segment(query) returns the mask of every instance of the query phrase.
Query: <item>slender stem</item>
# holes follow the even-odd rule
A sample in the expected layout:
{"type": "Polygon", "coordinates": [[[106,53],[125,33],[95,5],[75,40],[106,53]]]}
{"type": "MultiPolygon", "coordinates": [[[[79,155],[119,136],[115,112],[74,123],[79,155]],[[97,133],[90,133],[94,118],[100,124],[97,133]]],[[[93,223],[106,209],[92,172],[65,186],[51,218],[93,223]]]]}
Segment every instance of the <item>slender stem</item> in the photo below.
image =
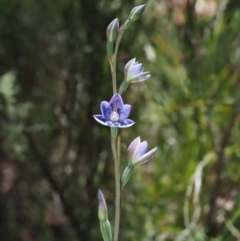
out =
{"type": "Polygon", "coordinates": [[[116,59],[117,61],[117,56],[119,45],[123,35],[124,31],[125,30],[123,30],[119,31],[119,32],[116,42],[114,54],[114,60],[115,58],[114,65],[114,69],[116,73],[116,61],[117,63],[116,59]]]}
{"type": "Polygon", "coordinates": [[[117,68],[113,66],[115,66],[114,62],[116,62],[114,58],[114,55],[111,60],[109,57],[110,68],[111,67],[112,82],[113,90],[113,94],[117,93],[116,78],[116,72],[115,68],[117,68]]]}
{"type": "Polygon", "coordinates": [[[116,67],[117,57],[118,49],[121,39],[123,35],[124,31],[122,31],[124,30],[120,31],[116,41],[114,54],[113,55],[111,59],[109,59],[110,64],[111,68],[112,80],[113,89],[113,93],[114,95],[117,91],[116,78],[116,67]]]}
{"type": "Polygon", "coordinates": [[[118,157],[116,145],[116,136],[115,138],[112,134],[111,137],[111,144],[112,150],[114,161],[115,163],[118,159],[118,157]]]}
{"type": "MultiPolygon", "coordinates": [[[[113,241],[118,241],[119,234],[120,218],[120,213],[121,197],[121,193],[120,172],[120,154],[121,150],[120,145],[121,147],[121,141],[120,134],[117,136],[113,136],[115,135],[111,134],[111,141],[112,151],[114,159],[115,180],[115,193],[116,191],[115,198],[115,219],[114,232],[114,236],[113,241]]],[[[110,65],[111,69],[112,80],[113,90],[113,94],[117,93],[116,74],[116,66],[118,49],[120,42],[124,32],[124,30],[120,30],[116,41],[114,55],[113,53],[112,58],[109,58],[110,65]]]]}
{"type": "Polygon", "coordinates": [[[117,138],[117,153],[120,161],[121,159],[121,135],[119,134],[117,138]]]}
{"type": "Polygon", "coordinates": [[[114,241],[118,241],[119,232],[120,218],[120,205],[121,195],[120,176],[120,159],[119,150],[117,147],[117,142],[118,144],[120,139],[118,135],[118,138],[117,138],[112,135],[111,138],[111,145],[114,159],[115,179],[115,187],[116,191],[115,204],[115,216],[114,235],[114,241]]]}
{"type": "Polygon", "coordinates": [[[116,163],[115,161],[115,178],[116,182],[115,185],[116,190],[115,209],[115,218],[114,235],[114,241],[118,241],[119,234],[120,218],[120,209],[121,195],[120,178],[120,161],[119,159],[116,163]]]}

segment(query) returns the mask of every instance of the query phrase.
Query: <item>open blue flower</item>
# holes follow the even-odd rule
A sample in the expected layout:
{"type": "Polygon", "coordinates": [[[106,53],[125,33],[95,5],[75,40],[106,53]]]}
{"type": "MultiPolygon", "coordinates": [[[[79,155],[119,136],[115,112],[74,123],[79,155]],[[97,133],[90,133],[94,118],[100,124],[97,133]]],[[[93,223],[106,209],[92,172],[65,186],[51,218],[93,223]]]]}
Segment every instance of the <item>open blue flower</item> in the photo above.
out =
{"type": "Polygon", "coordinates": [[[151,77],[150,72],[144,72],[143,69],[142,64],[135,60],[137,59],[133,58],[126,64],[124,68],[125,80],[126,81],[129,83],[141,82],[146,80],[151,77]]]}
{"type": "Polygon", "coordinates": [[[131,105],[127,104],[123,104],[122,97],[117,93],[111,98],[110,102],[104,101],[101,102],[100,106],[101,112],[102,114],[93,115],[96,121],[106,126],[113,127],[124,128],[132,126],[135,122],[129,119],[127,119],[130,113],[131,109],[131,105]]]}

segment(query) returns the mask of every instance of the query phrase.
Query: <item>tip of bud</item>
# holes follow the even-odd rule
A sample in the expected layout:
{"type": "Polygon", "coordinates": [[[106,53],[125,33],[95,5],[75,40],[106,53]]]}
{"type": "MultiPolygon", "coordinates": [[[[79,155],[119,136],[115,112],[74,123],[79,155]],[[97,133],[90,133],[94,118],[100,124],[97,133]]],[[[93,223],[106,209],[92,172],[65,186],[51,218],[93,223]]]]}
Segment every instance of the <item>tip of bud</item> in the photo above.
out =
{"type": "Polygon", "coordinates": [[[144,11],[146,4],[141,4],[143,5],[139,5],[134,8],[138,8],[139,10],[140,12],[140,10],[143,11],[144,11]]]}
{"type": "Polygon", "coordinates": [[[118,18],[115,18],[108,26],[106,30],[106,32],[107,38],[109,42],[114,42],[116,39],[118,35],[119,27],[119,22],[118,18]]]}
{"type": "Polygon", "coordinates": [[[99,200],[100,200],[102,194],[103,194],[101,190],[99,188],[98,193],[97,195],[99,200]]]}
{"type": "Polygon", "coordinates": [[[141,5],[140,5],[133,8],[130,13],[128,18],[125,22],[123,26],[123,27],[125,30],[128,29],[132,22],[136,21],[141,15],[143,12],[145,8],[145,4],[141,5]]]}
{"type": "Polygon", "coordinates": [[[105,203],[104,195],[103,194],[101,190],[99,188],[98,192],[97,197],[98,195],[99,202],[100,204],[105,203]]]}
{"type": "Polygon", "coordinates": [[[143,12],[145,8],[145,4],[142,5],[141,5],[134,7],[131,11],[129,16],[129,20],[132,22],[137,20],[141,15],[143,12]]]}

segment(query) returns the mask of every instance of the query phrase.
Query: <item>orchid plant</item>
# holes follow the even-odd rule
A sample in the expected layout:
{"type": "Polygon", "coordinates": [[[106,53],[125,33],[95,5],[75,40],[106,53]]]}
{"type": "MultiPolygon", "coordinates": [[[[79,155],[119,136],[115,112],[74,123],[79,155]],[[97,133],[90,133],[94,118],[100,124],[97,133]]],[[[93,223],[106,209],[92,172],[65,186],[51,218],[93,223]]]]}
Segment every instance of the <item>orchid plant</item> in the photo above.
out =
{"type": "Polygon", "coordinates": [[[119,22],[117,18],[112,21],[108,26],[106,31],[107,39],[107,53],[111,69],[113,90],[113,95],[109,102],[107,101],[101,101],[100,106],[101,114],[92,115],[96,121],[103,125],[110,127],[111,133],[111,144],[114,161],[115,179],[115,213],[114,234],[112,234],[111,224],[108,219],[107,206],[104,196],[101,190],[98,191],[99,206],[98,210],[98,214],[100,222],[100,227],[102,235],[104,241],[118,241],[119,235],[120,214],[121,192],[122,188],[127,184],[136,165],[144,163],[152,159],[157,150],[157,146],[148,152],[148,145],[147,141],[141,142],[140,137],[135,138],[130,144],[127,150],[127,157],[128,163],[121,177],[120,163],[121,143],[121,138],[119,128],[127,128],[132,126],[136,123],[128,118],[132,108],[130,104],[124,104],[121,96],[128,88],[129,84],[142,82],[147,80],[151,76],[149,72],[144,72],[142,65],[134,58],[128,61],[125,66],[124,73],[125,78],[120,87],[117,93],[116,74],[116,65],[118,49],[121,39],[125,31],[129,28],[131,24],[139,18],[144,10],[145,5],[141,5],[133,8],[128,18],[119,29],[119,22]]]}

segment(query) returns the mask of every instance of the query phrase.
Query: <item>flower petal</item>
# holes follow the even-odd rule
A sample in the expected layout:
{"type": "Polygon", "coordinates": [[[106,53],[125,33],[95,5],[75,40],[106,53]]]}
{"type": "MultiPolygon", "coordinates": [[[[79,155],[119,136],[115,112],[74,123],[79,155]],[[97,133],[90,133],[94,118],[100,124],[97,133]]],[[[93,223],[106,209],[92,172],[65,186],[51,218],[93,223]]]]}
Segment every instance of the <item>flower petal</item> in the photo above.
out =
{"type": "Polygon", "coordinates": [[[150,72],[144,72],[136,76],[133,76],[135,77],[131,80],[130,81],[131,83],[142,82],[146,80],[152,76],[148,73],[150,72]]]}
{"type": "Polygon", "coordinates": [[[129,115],[131,110],[131,105],[127,104],[125,104],[124,106],[123,104],[123,108],[119,111],[120,118],[119,119],[120,122],[123,121],[128,118],[129,115]]]}
{"type": "Polygon", "coordinates": [[[133,78],[135,76],[141,73],[142,73],[143,69],[142,64],[136,64],[133,66],[132,67],[129,71],[128,74],[127,79],[133,78]]]}
{"type": "Polygon", "coordinates": [[[138,147],[135,151],[133,157],[133,161],[134,163],[138,161],[138,160],[142,158],[142,157],[147,151],[148,145],[147,141],[145,141],[141,142],[138,146],[138,147]]]}
{"type": "Polygon", "coordinates": [[[120,124],[119,128],[125,128],[130,127],[136,123],[130,119],[125,119],[127,120],[122,121],[120,124]]]}
{"type": "Polygon", "coordinates": [[[108,126],[107,122],[104,116],[100,115],[93,115],[93,116],[95,120],[103,125],[108,126]]]}
{"type": "Polygon", "coordinates": [[[119,127],[121,124],[118,122],[107,121],[107,125],[110,127],[119,127]]]}
{"type": "Polygon", "coordinates": [[[135,164],[141,164],[145,163],[153,158],[154,155],[158,148],[159,147],[155,147],[155,148],[151,150],[141,157],[142,158],[138,160],[133,164],[137,165],[135,164]]]}
{"type": "Polygon", "coordinates": [[[125,119],[124,121],[120,122],[114,122],[106,120],[104,116],[97,114],[99,115],[93,115],[94,119],[101,124],[106,126],[113,127],[122,128],[126,128],[131,126],[135,124],[135,122],[129,119],[125,119]]]}
{"type": "Polygon", "coordinates": [[[117,93],[111,98],[110,102],[109,102],[112,108],[113,109],[117,109],[121,110],[123,107],[123,103],[122,98],[120,94],[117,93]]]}
{"type": "Polygon", "coordinates": [[[135,62],[135,58],[134,58],[129,61],[128,62],[125,66],[124,69],[125,78],[127,78],[128,74],[129,71],[134,64],[135,62]]]}
{"type": "Polygon", "coordinates": [[[102,116],[104,116],[106,120],[110,120],[110,116],[112,112],[112,108],[110,104],[106,101],[102,101],[100,105],[100,109],[101,109],[102,116]]]}
{"type": "Polygon", "coordinates": [[[137,149],[137,148],[141,141],[140,136],[139,136],[133,140],[130,144],[127,150],[127,155],[130,162],[133,158],[134,153],[137,149]]]}

